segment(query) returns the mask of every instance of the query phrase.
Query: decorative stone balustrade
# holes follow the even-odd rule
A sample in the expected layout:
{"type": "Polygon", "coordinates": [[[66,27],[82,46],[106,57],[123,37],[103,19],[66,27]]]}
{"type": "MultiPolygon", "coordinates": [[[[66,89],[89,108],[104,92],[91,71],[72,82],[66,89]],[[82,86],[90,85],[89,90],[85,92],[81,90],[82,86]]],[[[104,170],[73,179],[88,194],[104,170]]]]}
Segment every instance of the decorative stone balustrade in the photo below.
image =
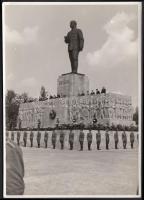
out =
{"type": "MultiPolygon", "coordinates": [[[[75,150],[79,150],[80,148],[79,139],[79,135],[80,131],[78,130],[74,130],[74,148],[75,150]]],[[[114,135],[115,131],[109,131],[110,140],[109,147],[110,149],[114,149],[115,148],[114,135]]],[[[64,147],[65,149],[69,149],[69,144],[68,140],[70,131],[68,130],[64,130],[65,137],[64,142],[64,147]]],[[[100,146],[102,150],[105,150],[106,146],[105,137],[105,131],[100,131],[101,133],[101,144],[100,146]]],[[[96,150],[96,135],[97,131],[93,130],[92,131],[92,150],[96,150]]],[[[123,148],[122,135],[122,131],[118,131],[118,135],[119,139],[118,148],[122,149],[123,148]]],[[[84,150],[86,150],[88,149],[87,142],[87,136],[88,130],[84,130],[84,150]]],[[[41,133],[41,138],[40,142],[41,148],[44,148],[45,146],[44,137],[45,131],[40,131],[41,133]]],[[[48,148],[52,148],[52,142],[51,138],[52,134],[52,131],[47,131],[48,133],[48,148]]],[[[38,147],[37,142],[37,131],[33,131],[34,135],[33,142],[33,148],[34,148],[38,147]]],[[[56,146],[57,149],[60,149],[60,143],[59,139],[60,131],[58,130],[55,132],[57,133],[56,146]]],[[[130,132],[128,131],[126,131],[127,139],[127,148],[130,149],[130,132]]],[[[135,139],[134,144],[134,148],[138,148],[138,143],[137,136],[138,132],[134,132],[135,139]]],[[[20,131],[20,145],[23,146],[24,146],[23,137],[24,131],[20,131]]],[[[27,131],[27,147],[30,148],[30,131],[27,131]]],[[[18,143],[17,142],[17,131],[14,131],[14,142],[18,143]]],[[[11,131],[9,131],[9,138],[11,138],[11,131]]]]}

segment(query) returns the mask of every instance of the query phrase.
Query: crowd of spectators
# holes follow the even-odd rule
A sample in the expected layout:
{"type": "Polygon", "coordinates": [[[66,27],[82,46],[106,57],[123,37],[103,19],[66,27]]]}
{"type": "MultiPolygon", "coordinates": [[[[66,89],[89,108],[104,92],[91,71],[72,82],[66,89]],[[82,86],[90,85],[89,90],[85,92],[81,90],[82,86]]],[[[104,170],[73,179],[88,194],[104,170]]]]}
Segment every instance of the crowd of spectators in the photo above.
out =
{"type": "Polygon", "coordinates": [[[106,88],[104,87],[103,86],[100,92],[97,88],[95,92],[94,93],[94,89],[93,91],[92,89],[90,94],[88,90],[86,94],[83,92],[77,96],[93,95],[102,94],[102,93],[105,94],[106,92],[106,88]]]}
{"type": "MultiPolygon", "coordinates": [[[[32,99],[30,99],[27,101],[23,103],[32,102],[41,101],[45,101],[49,99],[64,98],[66,97],[66,95],[62,95],[58,94],[56,95],[51,95],[47,96],[44,98],[45,97],[40,97],[37,99],[38,98],[32,99]]],[[[83,92],[77,95],[79,96],[94,95],[103,94],[101,93],[105,94],[106,92],[106,88],[104,87],[103,86],[100,92],[97,88],[95,92],[93,91],[95,90],[91,90],[91,92],[87,91],[86,93],[83,92]]]]}

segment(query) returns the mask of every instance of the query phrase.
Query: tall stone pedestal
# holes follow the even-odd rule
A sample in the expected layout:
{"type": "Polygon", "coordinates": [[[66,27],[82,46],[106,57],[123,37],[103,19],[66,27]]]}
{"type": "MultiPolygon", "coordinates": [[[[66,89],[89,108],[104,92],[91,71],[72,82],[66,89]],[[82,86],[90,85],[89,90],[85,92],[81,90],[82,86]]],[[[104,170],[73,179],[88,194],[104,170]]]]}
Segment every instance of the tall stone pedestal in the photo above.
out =
{"type": "Polygon", "coordinates": [[[86,94],[89,89],[89,81],[87,76],[83,74],[75,73],[66,73],[68,74],[63,74],[60,76],[59,77],[57,81],[57,94],[58,94],[62,97],[66,96],[67,97],[74,96],[78,96],[78,94],[84,93],[86,94]]]}

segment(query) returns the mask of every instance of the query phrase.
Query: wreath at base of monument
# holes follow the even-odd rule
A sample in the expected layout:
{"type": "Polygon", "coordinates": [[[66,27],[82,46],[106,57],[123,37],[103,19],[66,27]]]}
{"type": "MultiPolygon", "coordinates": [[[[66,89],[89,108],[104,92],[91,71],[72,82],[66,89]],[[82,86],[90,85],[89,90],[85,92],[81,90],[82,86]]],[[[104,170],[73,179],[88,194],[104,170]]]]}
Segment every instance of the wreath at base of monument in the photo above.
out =
{"type": "Polygon", "coordinates": [[[55,119],[56,115],[56,114],[55,110],[51,110],[49,115],[50,119],[53,119],[51,120],[55,119]]]}

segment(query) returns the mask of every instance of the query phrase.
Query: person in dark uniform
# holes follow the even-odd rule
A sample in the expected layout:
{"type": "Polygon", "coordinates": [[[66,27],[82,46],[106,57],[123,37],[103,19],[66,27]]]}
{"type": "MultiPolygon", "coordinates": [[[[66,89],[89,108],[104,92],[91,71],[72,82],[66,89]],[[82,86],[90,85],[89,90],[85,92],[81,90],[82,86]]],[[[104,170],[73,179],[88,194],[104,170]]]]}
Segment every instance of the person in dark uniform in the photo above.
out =
{"type": "Polygon", "coordinates": [[[92,138],[91,128],[90,130],[89,128],[89,132],[87,134],[87,138],[88,146],[88,150],[91,150],[92,138]]]}
{"type": "Polygon", "coordinates": [[[101,134],[99,129],[98,132],[96,134],[96,140],[97,146],[97,150],[102,150],[100,148],[101,138],[101,134]]]}
{"type": "Polygon", "coordinates": [[[90,94],[93,95],[95,95],[95,92],[92,90],[90,94]]]}
{"type": "Polygon", "coordinates": [[[63,131],[64,130],[60,130],[60,138],[59,138],[61,146],[61,149],[64,149],[64,141],[65,135],[63,131]]]}
{"type": "Polygon", "coordinates": [[[11,135],[11,140],[14,141],[14,132],[12,130],[11,135]]]}
{"type": "Polygon", "coordinates": [[[109,137],[108,128],[105,133],[106,144],[106,148],[108,151],[109,147],[109,137]]]}
{"type": "Polygon", "coordinates": [[[125,149],[126,149],[127,141],[127,136],[125,132],[125,129],[122,134],[123,147],[125,149]]]}
{"type": "Polygon", "coordinates": [[[116,130],[116,132],[114,134],[115,147],[115,149],[118,149],[117,144],[118,146],[119,139],[118,134],[118,130],[116,130]]]}
{"type": "Polygon", "coordinates": [[[33,147],[33,139],[34,135],[32,130],[30,133],[30,139],[31,147],[33,147]]]}
{"type": "Polygon", "coordinates": [[[84,94],[83,90],[80,96],[85,96],[85,92],[84,94]]]}
{"type": "Polygon", "coordinates": [[[28,132],[24,131],[23,139],[24,143],[24,147],[26,147],[27,141],[27,133],[28,132]]]}
{"type": "Polygon", "coordinates": [[[24,164],[22,151],[20,147],[21,146],[19,146],[8,138],[6,138],[6,194],[9,195],[23,195],[24,193],[25,186],[24,181],[24,164]]]}
{"type": "Polygon", "coordinates": [[[56,145],[56,141],[57,135],[55,131],[56,130],[53,130],[52,135],[52,141],[53,149],[55,149],[56,145]]]}
{"type": "Polygon", "coordinates": [[[72,129],[70,131],[69,138],[70,150],[73,150],[74,137],[74,133],[72,129]]]}
{"type": "Polygon", "coordinates": [[[19,147],[20,135],[20,131],[18,131],[17,134],[17,143],[19,147]]]}
{"type": "Polygon", "coordinates": [[[135,139],[133,130],[130,134],[130,138],[131,148],[133,148],[134,141],[135,139]]]}
{"type": "Polygon", "coordinates": [[[45,148],[47,148],[48,136],[48,132],[46,130],[45,133],[44,138],[45,148]]]}
{"type": "Polygon", "coordinates": [[[82,129],[80,130],[79,139],[80,147],[80,151],[83,151],[83,147],[84,139],[84,133],[82,129]]]}
{"type": "Polygon", "coordinates": [[[106,88],[104,87],[102,87],[101,93],[105,93],[104,94],[106,93],[106,88]]]}
{"type": "Polygon", "coordinates": [[[97,88],[96,90],[96,94],[100,94],[100,92],[97,88]]]}
{"type": "Polygon", "coordinates": [[[40,148],[40,143],[41,137],[41,133],[42,132],[38,131],[37,136],[37,140],[38,148],[40,148]]]}

